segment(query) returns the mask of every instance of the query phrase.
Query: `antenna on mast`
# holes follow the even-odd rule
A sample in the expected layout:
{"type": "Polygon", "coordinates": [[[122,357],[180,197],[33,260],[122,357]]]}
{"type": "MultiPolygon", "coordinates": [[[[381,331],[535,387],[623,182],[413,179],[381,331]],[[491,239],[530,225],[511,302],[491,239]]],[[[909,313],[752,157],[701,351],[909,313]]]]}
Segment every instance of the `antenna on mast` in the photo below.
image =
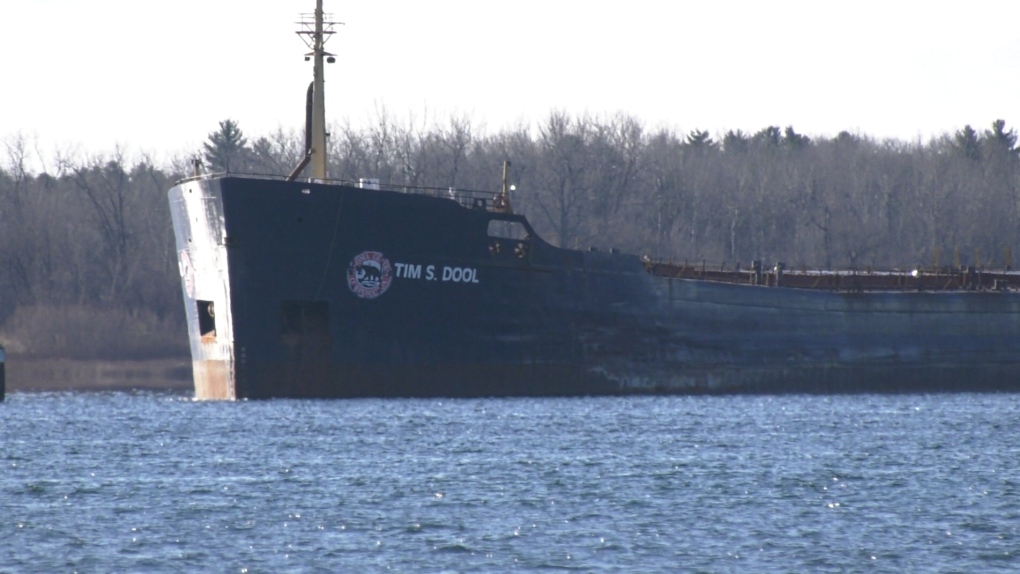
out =
{"type": "Polygon", "coordinates": [[[326,152],[326,143],[327,135],[325,121],[324,90],[324,63],[336,63],[335,55],[324,50],[324,43],[335,33],[334,26],[344,24],[325,19],[322,7],[323,0],[317,0],[314,14],[301,14],[301,19],[298,23],[301,28],[296,32],[312,51],[305,54],[305,61],[313,60],[313,81],[309,87],[306,109],[306,156],[290,175],[288,179],[293,180],[305,166],[311,164],[311,179],[325,179],[327,171],[326,152]]]}
{"type": "Polygon", "coordinates": [[[503,167],[502,184],[501,191],[494,197],[494,211],[504,213],[513,213],[509,192],[515,190],[514,186],[508,184],[508,173],[511,166],[511,161],[503,161],[503,167]]]}

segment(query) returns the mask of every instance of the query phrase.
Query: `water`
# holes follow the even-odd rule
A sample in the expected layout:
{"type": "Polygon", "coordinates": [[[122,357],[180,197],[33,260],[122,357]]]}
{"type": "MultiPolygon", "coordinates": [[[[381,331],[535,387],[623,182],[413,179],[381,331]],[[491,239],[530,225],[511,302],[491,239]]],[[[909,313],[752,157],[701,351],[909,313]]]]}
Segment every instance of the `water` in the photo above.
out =
{"type": "Polygon", "coordinates": [[[1020,395],[807,396],[549,399],[296,401],[201,403],[168,394],[12,394],[0,410],[0,572],[483,572],[572,570],[590,572],[1011,572],[1020,571],[1020,395]]]}

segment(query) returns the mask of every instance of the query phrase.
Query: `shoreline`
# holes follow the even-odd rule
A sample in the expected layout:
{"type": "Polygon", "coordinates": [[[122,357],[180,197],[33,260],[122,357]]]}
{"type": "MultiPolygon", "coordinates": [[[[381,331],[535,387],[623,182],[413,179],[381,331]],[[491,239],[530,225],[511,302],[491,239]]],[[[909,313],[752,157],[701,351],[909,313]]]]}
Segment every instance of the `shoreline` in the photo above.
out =
{"type": "Polygon", "coordinates": [[[22,359],[12,358],[9,353],[5,364],[7,393],[67,391],[150,390],[164,390],[184,393],[193,392],[192,369],[191,361],[187,359],[112,360],[22,359]]]}

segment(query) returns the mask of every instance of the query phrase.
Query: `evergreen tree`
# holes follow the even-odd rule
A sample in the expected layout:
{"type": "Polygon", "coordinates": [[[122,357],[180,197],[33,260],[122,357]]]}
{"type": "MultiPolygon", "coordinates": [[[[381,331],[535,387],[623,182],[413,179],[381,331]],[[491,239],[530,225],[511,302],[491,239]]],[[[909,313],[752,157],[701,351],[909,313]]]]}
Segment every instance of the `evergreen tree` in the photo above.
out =
{"type": "Polygon", "coordinates": [[[1020,149],[1016,148],[1017,139],[1017,135],[1014,130],[1005,131],[1005,120],[999,119],[992,122],[992,130],[986,130],[984,133],[984,141],[988,143],[993,150],[1009,153],[1015,155],[1020,153],[1020,149]]]}
{"type": "Polygon", "coordinates": [[[782,132],[778,126],[768,126],[752,136],[752,142],[769,147],[778,147],[782,140],[782,132]]]}
{"type": "Polygon", "coordinates": [[[853,146],[859,144],[861,141],[859,137],[845,130],[838,133],[836,137],[833,141],[837,144],[846,147],[853,146]]]}
{"type": "Polygon", "coordinates": [[[725,152],[732,153],[741,153],[747,151],[750,139],[745,133],[740,130],[735,131],[731,130],[724,135],[722,144],[725,152]]]}
{"type": "Polygon", "coordinates": [[[811,141],[809,137],[796,133],[791,125],[785,128],[783,140],[783,145],[790,149],[801,149],[808,146],[811,141]]]}
{"type": "Polygon", "coordinates": [[[204,158],[211,171],[222,172],[239,171],[246,165],[250,150],[247,147],[247,141],[237,123],[231,119],[219,122],[219,130],[210,133],[207,141],[203,145],[205,151],[204,158]]]}
{"type": "Polygon", "coordinates": [[[693,130],[687,136],[685,142],[687,146],[699,151],[705,151],[717,148],[717,145],[711,138],[707,131],[693,130]]]}
{"type": "Polygon", "coordinates": [[[981,158],[981,148],[977,133],[970,125],[966,125],[963,130],[957,131],[954,137],[953,143],[958,152],[968,159],[978,162],[981,158]]]}

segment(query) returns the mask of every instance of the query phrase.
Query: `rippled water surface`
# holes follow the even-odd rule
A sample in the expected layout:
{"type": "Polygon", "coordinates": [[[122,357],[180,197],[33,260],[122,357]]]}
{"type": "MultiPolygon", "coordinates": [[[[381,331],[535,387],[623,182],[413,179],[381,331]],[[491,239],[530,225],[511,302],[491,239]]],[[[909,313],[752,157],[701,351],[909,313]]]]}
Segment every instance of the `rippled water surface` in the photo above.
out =
{"type": "Polygon", "coordinates": [[[1020,395],[957,395],[785,397],[290,401],[201,403],[168,394],[12,394],[0,410],[0,572],[375,572],[489,572],[551,570],[630,572],[1020,572],[1020,395]]]}

